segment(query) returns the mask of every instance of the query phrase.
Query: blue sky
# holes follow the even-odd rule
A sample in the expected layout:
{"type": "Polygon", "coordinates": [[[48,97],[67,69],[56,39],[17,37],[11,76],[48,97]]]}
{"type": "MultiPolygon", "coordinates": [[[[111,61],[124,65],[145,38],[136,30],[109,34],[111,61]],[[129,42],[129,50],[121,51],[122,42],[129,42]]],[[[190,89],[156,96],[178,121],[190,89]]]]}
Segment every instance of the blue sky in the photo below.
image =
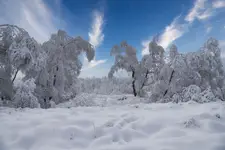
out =
{"type": "MultiPolygon", "coordinates": [[[[47,40],[52,32],[56,32],[58,28],[66,30],[69,35],[74,36],[81,36],[92,43],[96,48],[96,57],[90,64],[81,56],[83,63],[83,67],[80,77],[99,77],[106,76],[113,63],[113,59],[109,54],[112,46],[125,40],[137,49],[138,58],[141,59],[142,55],[146,54],[147,44],[155,34],[159,34],[159,42],[166,50],[172,42],[177,45],[180,52],[197,51],[206,39],[212,36],[219,40],[223,49],[225,45],[225,0],[6,0],[0,0],[0,24],[6,23],[19,25],[25,29],[36,39],[40,42],[47,40]]],[[[117,75],[122,75],[125,73],[123,72],[117,75]]]]}

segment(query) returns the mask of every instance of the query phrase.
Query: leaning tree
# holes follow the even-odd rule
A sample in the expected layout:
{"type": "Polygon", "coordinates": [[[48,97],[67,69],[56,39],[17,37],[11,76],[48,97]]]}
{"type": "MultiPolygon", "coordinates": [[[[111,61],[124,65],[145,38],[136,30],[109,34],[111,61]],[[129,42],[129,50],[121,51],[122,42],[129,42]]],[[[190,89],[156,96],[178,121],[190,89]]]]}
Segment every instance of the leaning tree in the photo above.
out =
{"type": "Polygon", "coordinates": [[[115,61],[113,66],[112,66],[108,75],[109,78],[112,78],[114,73],[120,69],[123,69],[127,71],[132,73],[132,80],[133,78],[132,84],[133,92],[134,96],[144,96],[145,93],[144,93],[143,89],[146,84],[148,80],[149,75],[153,76],[153,78],[157,78],[157,76],[164,63],[163,57],[164,53],[164,49],[160,46],[153,39],[153,41],[149,43],[149,54],[144,56],[143,57],[141,61],[138,61],[136,54],[136,49],[124,42],[121,43],[120,46],[116,45],[111,49],[111,56],[115,56],[115,61]]]}
{"type": "Polygon", "coordinates": [[[56,34],[52,34],[51,38],[46,42],[43,43],[42,48],[46,54],[47,58],[46,59],[45,67],[40,71],[36,81],[37,87],[36,91],[38,92],[40,102],[42,107],[49,107],[51,100],[57,103],[61,102],[67,99],[74,97],[76,94],[76,86],[77,78],[80,73],[82,65],[81,61],[79,59],[79,55],[83,52],[85,52],[87,57],[90,62],[94,57],[95,52],[93,46],[87,41],[83,39],[79,36],[74,38],[69,36],[65,31],[59,30],[56,34]]]}
{"type": "Polygon", "coordinates": [[[13,83],[16,77],[18,72],[21,71],[23,72],[26,71],[31,63],[32,59],[31,52],[31,47],[29,46],[31,37],[29,35],[25,30],[17,26],[13,25],[3,24],[5,25],[0,25],[0,81],[0,88],[1,98],[4,99],[11,99],[13,94],[13,83]]]}

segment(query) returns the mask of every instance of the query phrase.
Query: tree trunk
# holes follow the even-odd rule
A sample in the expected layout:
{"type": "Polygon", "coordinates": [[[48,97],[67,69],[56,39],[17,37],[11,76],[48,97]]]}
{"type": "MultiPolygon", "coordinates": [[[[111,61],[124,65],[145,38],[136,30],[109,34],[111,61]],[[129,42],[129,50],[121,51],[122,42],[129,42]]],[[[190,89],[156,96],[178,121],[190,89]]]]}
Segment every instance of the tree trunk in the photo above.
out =
{"type": "Polygon", "coordinates": [[[136,98],[137,95],[135,87],[135,82],[134,75],[134,71],[132,71],[132,76],[133,80],[132,83],[133,93],[136,98]]]}
{"type": "Polygon", "coordinates": [[[149,71],[147,69],[145,76],[145,80],[142,85],[141,88],[142,89],[144,87],[148,77],[149,71]]]}
{"type": "MultiPolygon", "coordinates": [[[[169,86],[172,80],[173,76],[173,75],[175,71],[173,70],[170,77],[169,81],[169,85],[167,86],[169,86]]],[[[164,93],[163,97],[164,96],[167,94],[168,90],[168,88],[164,93]]]]}
{"type": "Polygon", "coordinates": [[[16,77],[18,73],[19,69],[18,68],[12,80],[12,84],[16,78],[16,77]]]}

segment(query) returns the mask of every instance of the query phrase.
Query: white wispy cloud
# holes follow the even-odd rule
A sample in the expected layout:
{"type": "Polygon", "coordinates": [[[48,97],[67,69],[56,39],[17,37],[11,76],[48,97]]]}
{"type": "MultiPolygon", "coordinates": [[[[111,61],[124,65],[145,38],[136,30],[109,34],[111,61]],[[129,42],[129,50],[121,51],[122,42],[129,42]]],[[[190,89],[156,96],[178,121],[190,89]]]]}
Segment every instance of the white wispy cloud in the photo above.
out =
{"type": "Polygon", "coordinates": [[[50,34],[56,31],[57,30],[57,26],[56,26],[53,21],[53,17],[55,19],[51,11],[43,0],[11,0],[3,1],[4,0],[0,1],[0,24],[12,24],[17,25],[23,28],[28,31],[31,36],[35,38],[38,42],[42,42],[47,40],[49,38],[50,34]]]}
{"type": "Polygon", "coordinates": [[[174,41],[179,38],[186,32],[187,32],[188,28],[187,29],[187,24],[179,24],[178,21],[179,17],[178,17],[174,19],[170,25],[166,27],[162,34],[160,35],[159,40],[159,45],[160,45],[165,49],[174,41]]]}
{"type": "Polygon", "coordinates": [[[215,15],[215,10],[221,8],[225,7],[225,0],[196,0],[193,7],[189,12],[185,18],[185,20],[189,22],[190,23],[192,23],[195,19],[196,21],[196,19],[200,21],[202,20],[206,20],[215,15]]]}
{"type": "Polygon", "coordinates": [[[212,26],[206,26],[206,32],[207,34],[211,32],[212,30],[212,26]]]}
{"type": "MultiPolygon", "coordinates": [[[[104,16],[103,12],[95,11],[93,13],[93,19],[89,33],[88,32],[89,38],[89,42],[94,46],[95,50],[101,45],[104,40],[103,25],[104,27],[104,16]]],[[[84,57],[83,66],[82,71],[80,76],[83,77],[100,76],[93,73],[102,74],[106,74],[104,69],[104,73],[102,71],[102,73],[98,71],[98,72],[95,71],[96,67],[102,64],[106,63],[107,59],[100,60],[96,60],[96,57],[90,62],[89,63],[86,57],[84,57]],[[87,72],[92,72],[91,74],[87,72]]]]}
{"type": "MultiPolygon", "coordinates": [[[[162,46],[165,49],[167,49],[169,45],[177,39],[181,37],[184,33],[188,31],[188,24],[183,24],[179,23],[179,20],[180,16],[179,16],[175,18],[170,25],[166,26],[162,33],[159,35],[158,40],[158,44],[162,46]]],[[[141,43],[143,48],[142,49],[142,55],[144,55],[149,53],[148,48],[149,42],[152,41],[152,37],[147,40],[142,41],[142,43],[141,43]]]]}
{"type": "Polygon", "coordinates": [[[104,19],[104,15],[103,13],[98,11],[94,11],[93,15],[94,17],[91,28],[91,31],[88,33],[89,37],[89,42],[96,48],[102,43],[104,39],[103,28],[104,19]]]}
{"type": "Polygon", "coordinates": [[[104,64],[107,60],[108,59],[98,60],[93,60],[90,62],[89,63],[86,57],[84,59],[82,71],[86,71],[85,70],[93,68],[101,64],[104,64]]]}
{"type": "Polygon", "coordinates": [[[221,8],[225,7],[225,1],[223,0],[214,0],[212,4],[213,7],[216,8],[221,8]]]}
{"type": "MultiPolygon", "coordinates": [[[[88,33],[89,37],[89,41],[95,48],[96,49],[101,45],[104,40],[103,28],[104,22],[104,15],[103,13],[98,11],[94,11],[93,14],[93,19],[90,32],[88,33]]],[[[93,61],[92,59],[92,61],[87,64],[89,65],[84,66],[84,69],[92,68],[104,63],[107,61],[106,59],[102,60],[96,60],[96,58],[95,57],[93,61]]],[[[87,59],[84,60],[87,61],[87,59]]]]}
{"type": "Polygon", "coordinates": [[[196,0],[194,4],[194,5],[185,18],[185,20],[189,22],[190,23],[191,23],[196,19],[200,20],[204,20],[208,18],[213,15],[212,13],[212,9],[206,5],[207,1],[208,0],[196,0]]]}
{"type": "MultiPolygon", "coordinates": [[[[225,0],[196,0],[194,3],[193,7],[188,11],[187,15],[183,18],[183,23],[179,23],[179,20],[182,20],[182,18],[180,16],[175,18],[170,25],[166,26],[163,32],[159,35],[159,39],[158,44],[165,48],[165,49],[173,42],[184,35],[185,33],[189,31],[191,27],[193,22],[196,20],[200,21],[204,21],[216,15],[216,10],[220,8],[225,7],[225,0]]],[[[148,43],[153,39],[148,39],[141,42],[143,48],[142,51],[142,55],[150,53],[148,51],[148,43]]],[[[206,33],[208,33],[212,30],[212,26],[207,26],[206,29],[206,33]]]]}

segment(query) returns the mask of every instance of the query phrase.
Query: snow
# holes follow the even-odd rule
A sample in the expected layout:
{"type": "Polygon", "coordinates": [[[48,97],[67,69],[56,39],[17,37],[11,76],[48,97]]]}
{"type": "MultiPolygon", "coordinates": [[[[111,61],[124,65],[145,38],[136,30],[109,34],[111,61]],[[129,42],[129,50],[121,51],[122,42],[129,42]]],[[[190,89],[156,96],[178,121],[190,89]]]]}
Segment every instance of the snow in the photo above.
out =
{"type": "Polygon", "coordinates": [[[146,99],[138,97],[134,97],[133,95],[126,94],[120,95],[112,94],[112,95],[94,94],[93,94],[84,93],[80,94],[73,99],[67,102],[61,103],[56,107],[64,108],[82,106],[90,107],[93,106],[100,106],[104,107],[108,106],[112,106],[119,105],[117,106],[124,105],[135,104],[139,104],[147,101],[146,99]]]}
{"type": "MultiPolygon", "coordinates": [[[[171,103],[161,104],[149,104],[139,103],[127,104],[131,99],[130,97],[118,99],[119,96],[108,96],[110,98],[105,100],[111,104],[104,107],[99,106],[85,107],[70,107],[68,109],[66,105],[55,106],[58,108],[44,109],[27,109],[0,108],[0,150],[81,150],[169,150],[225,150],[225,105],[221,102],[214,102],[202,104],[198,104],[194,102],[175,104],[171,103]],[[116,101],[125,101],[122,103],[116,103],[116,101]]],[[[95,99],[99,99],[100,104],[107,96],[96,96],[95,99]]]]}

